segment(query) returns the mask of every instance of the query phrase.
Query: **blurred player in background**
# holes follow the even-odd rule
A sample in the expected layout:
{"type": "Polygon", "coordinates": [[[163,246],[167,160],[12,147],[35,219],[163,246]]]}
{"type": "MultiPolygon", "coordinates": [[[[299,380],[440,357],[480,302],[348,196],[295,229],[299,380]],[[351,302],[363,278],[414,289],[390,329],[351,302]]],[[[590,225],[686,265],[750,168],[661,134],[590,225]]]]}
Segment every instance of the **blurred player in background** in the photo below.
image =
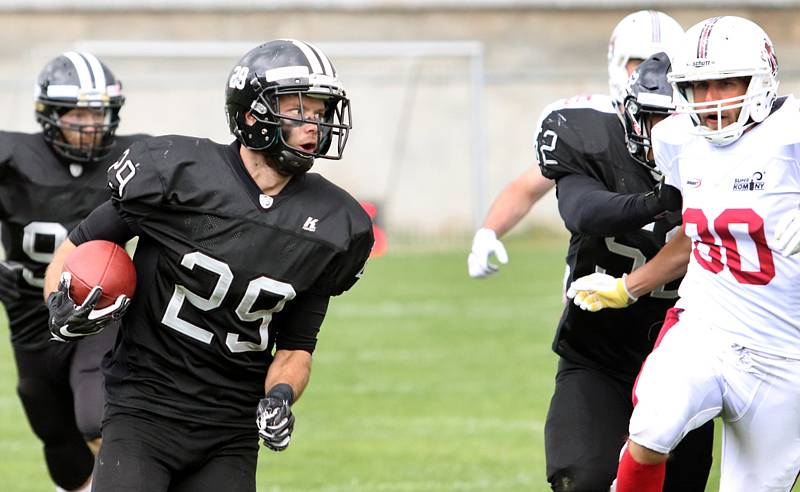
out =
{"type": "Polygon", "coordinates": [[[103,406],[103,392],[100,360],[113,344],[114,328],[97,338],[70,345],[49,342],[48,310],[41,300],[45,269],[57,247],[74,227],[96,207],[110,198],[105,172],[115,156],[140,136],[116,136],[120,110],[124,102],[120,83],[106,65],[89,53],[66,52],[47,63],[39,75],[35,87],[35,114],[43,132],[35,134],[0,132],[0,222],[5,259],[0,265],[0,296],[9,318],[11,337],[18,374],[18,393],[31,427],[42,442],[49,474],[60,490],[87,490],[94,460],[92,450],[98,449],[103,406]]]}
{"type": "Polygon", "coordinates": [[[677,118],[658,126],[654,135],[656,161],[670,183],[681,190],[683,198],[683,231],[650,262],[623,279],[599,274],[576,280],[571,289],[576,304],[590,311],[628,306],[660,283],[687,273],[680,287],[680,300],[661,342],[644,364],[636,391],[639,402],[630,421],[630,438],[619,465],[617,492],[649,492],[662,490],[665,460],[689,431],[720,415],[723,421],[722,463],[720,491],[790,491],[800,469],[800,326],[797,315],[800,304],[797,281],[800,276],[800,136],[800,105],[794,97],[777,97],[778,65],[771,40],[759,26],[743,18],[726,16],[710,18],[690,28],[676,54],[670,78],[677,94],[681,112],[690,114],[695,127],[689,133],[677,118]]]}
{"type": "MultiPolygon", "coordinates": [[[[555,109],[572,105],[578,107],[588,104],[597,107],[620,109],[629,77],[637,65],[653,54],[664,50],[665,43],[683,32],[681,26],[673,19],[662,12],[643,10],[629,14],[616,25],[609,40],[608,55],[609,95],[583,95],[559,100],[546,107],[540,115],[536,131],[538,136],[542,120],[555,109]]],[[[554,181],[543,176],[538,165],[534,165],[515,179],[498,195],[488,213],[482,228],[476,232],[468,259],[468,273],[473,278],[484,278],[492,275],[498,271],[499,266],[492,262],[492,257],[504,265],[509,259],[504,246],[498,239],[520,222],[536,203],[555,185],[554,181]]]]}
{"type": "MultiPolygon", "coordinates": [[[[629,138],[621,120],[630,75],[645,58],[665,50],[684,33],[678,22],[662,12],[640,11],[626,16],[615,28],[610,39],[608,57],[610,95],[580,96],[550,104],[540,116],[537,140],[539,168],[528,170],[501,193],[486,218],[485,227],[476,233],[468,263],[470,276],[482,277],[498,271],[489,259],[493,254],[502,264],[508,259],[504,247],[496,237],[514,226],[538,199],[557,181],[559,210],[571,235],[567,264],[567,279],[600,269],[627,273],[657,252],[674,226],[680,223],[679,215],[664,216],[665,212],[679,207],[668,189],[663,188],[648,156],[649,142],[640,125],[654,112],[663,114],[671,109],[671,101],[664,102],[668,60],[665,55],[651,62],[632,88],[633,103],[645,111],[626,114],[631,128],[629,138]],[[653,92],[658,104],[639,102],[640,92],[644,100],[653,92]]],[[[665,312],[674,302],[676,293],[668,288],[647,300],[641,310],[629,310],[614,316],[592,316],[566,304],[552,348],[560,356],[555,390],[544,429],[548,480],[554,491],[607,491],[615,476],[620,450],[625,440],[628,420],[632,410],[631,389],[642,362],[651,349],[665,312]]],[[[696,434],[697,442],[687,441],[687,450],[675,459],[667,490],[703,490],[710,467],[713,429],[710,424],[696,434]]]]}
{"type": "MultiPolygon", "coordinates": [[[[674,187],[665,185],[654,167],[649,140],[650,129],[673,110],[672,91],[666,77],[671,62],[664,52],[652,56],[637,67],[623,105],[624,124],[615,108],[586,106],[556,109],[544,118],[538,140],[543,175],[556,181],[559,210],[571,235],[567,259],[569,279],[600,271],[623,275],[653,257],[680,225],[680,195],[674,187]]],[[[554,491],[608,490],[614,478],[632,409],[632,387],[643,361],[652,348],[666,312],[675,302],[677,285],[665,285],[626,310],[589,313],[569,302],[565,305],[552,348],[560,356],[554,391],[544,428],[548,479],[554,491]]],[[[695,432],[675,453],[669,469],[666,491],[704,491],[712,459],[713,423],[695,432]]]]}
{"type": "Polygon", "coordinates": [[[316,158],[341,158],[351,126],[349,100],[329,58],[317,48],[303,41],[283,39],[262,44],[244,55],[229,74],[226,86],[226,116],[236,140],[228,146],[198,138],[175,135],[144,140],[130,147],[109,170],[112,199],[95,210],[58,249],[47,272],[46,285],[52,317],[51,328],[56,334],[91,335],[101,328],[79,308],[67,313],[57,307],[69,302],[64,285],[58,286],[64,256],[82,242],[102,238],[121,244],[136,235],[139,239],[134,260],[140,285],[126,315],[112,356],[106,359],[107,409],[103,424],[103,441],[95,474],[93,491],[255,492],[259,435],[267,448],[281,452],[290,444],[295,418],[290,409],[308,385],[313,349],[331,297],[344,293],[359,279],[373,243],[372,224],[364,209],[349,194],[316,173],[308,173],[316,158]]]}

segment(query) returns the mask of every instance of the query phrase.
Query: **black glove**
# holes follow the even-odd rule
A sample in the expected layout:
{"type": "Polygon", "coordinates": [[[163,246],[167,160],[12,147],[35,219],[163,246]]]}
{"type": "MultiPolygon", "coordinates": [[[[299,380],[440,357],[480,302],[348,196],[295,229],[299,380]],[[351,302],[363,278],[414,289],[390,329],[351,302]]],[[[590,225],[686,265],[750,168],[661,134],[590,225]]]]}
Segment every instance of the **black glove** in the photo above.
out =
{"type": "Polygon", "coordinates": [[[103,330],[110,322],[120,319],[127,309],[130,303],[129,297],[121,294],[112,305],[98,310],[94,309],[102,294],[102,288],[98,286],[93,288],[80,306],[76,305],[69,295],[71,276],[70,272],[63,272],[61,278],[58,289],[49,295],[47,301],[49,312],[49,328],[54,340],[69,341],[96,334],[103,330]]]}
{"type": "Polygon", "coordinates": [[[655,185],[653,191],[649,192],[644,195],[645,205],[648,211],[654,219],[660,219],[669,212],[681,211],[682,205],[682,196],[679,190],[673,186],[666,184],[663,175],[660,180],[655,185]]]}
{"type": "Polygon", "coordinates": [[[11,301],[19,300],[21,296],[18,289],[18,283],[19,273],[22,268],[20,265],[6,263],[0,261],[0,302],[5,304],[11,301]]]}
{"type": "Polygon", "coordinates": [[[259,431],[259,435],[265,446],[274,451],[282,451],[286,449],[290,442],[295,420],[290,408],[293,398],[293,389],[287,384],[276,384],[259,402],[256,417],[256,421],[259,431]]]}

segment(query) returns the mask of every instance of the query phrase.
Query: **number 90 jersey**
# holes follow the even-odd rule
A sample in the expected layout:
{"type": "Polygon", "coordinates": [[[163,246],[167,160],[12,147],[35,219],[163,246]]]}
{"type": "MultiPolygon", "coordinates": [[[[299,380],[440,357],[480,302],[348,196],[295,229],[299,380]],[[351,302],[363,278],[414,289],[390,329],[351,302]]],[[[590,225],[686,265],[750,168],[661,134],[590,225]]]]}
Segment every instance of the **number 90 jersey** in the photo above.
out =
{"type": "MultiPolygon", "coordinates": [[[[623,125],[609,96],[594,96],[560,101],[545,110],[537,140],[540,165],[543,175],[556,181],[560,212],[571,233],[566,261],[568,266],[567,285],[577,278],[597,272],[619,277],[639,267],[658,252],[669,235],[678,232],[679,214],[671,214],[661,220],[616,231],[585,216],[587,212],[606,217],[613,216],[616,223],[630,224],[625,211],[606,198],[582,198],[582,210],[571,210],[564,204],[566,199],[559,184],[561,178],[571,175],[588,177],[598,183],[598,187],[617,194],[639,194],[652,191],[655,181],[650,170],[634,160],[627,151],[623,125]],[[577,230],[579,224],[591,223],[587,230],[577,230]]],[[[666,311],[676,300],[678,282],[659,288],[626,309],[608,309],[593,313],[582,310],[571,302],[566,302],[553,344],[553,350],[566,359],[593,367],[632,381],[655,342],[666,311]]]]}
{"type": "MultiPolygon", "coordinates": [[[[5,253],[5,259],[0,267],[0,275],[8,276],[9,284],[15,284],[21,298],[5,302],[9,317],[12,343],[19,348],[34,348],[47,344],[50,337],[47,327],[47,310],[42,302],[42,291],[45,269],[52,259],[53,252],[67,236],[68,232],[100,204],[108,200],[110,193],[106,178],[106,171],[114,157],[88,164],[62,162],[40,133],[32,134],[12,132],[0,132],[0,235],[5,253]]],[[[144,135],[115,136],[115,148],[122,150],[144,135]]]]}
{"type": "Polygon", "coordinates": [[[108,173],[114,207],[139,238],[134,258],[138,279],[137,291],[120,331],[121,337],[105,372],[109,403],[214,425],[250,428],[258,398],[263,397],[265,377],[274,349],[313,351],[328,298],[350,289],[360,275],[372,247],[372,224],[366,213],[351,196],[322,177],[311,173],[294,177],[276,197],[263,196],[240,160],[238,142],[228,146],[190,137],[164,136],[139,142],[124,153],[108,173]]]}
{"type": "Polygon", "coordinates": [[[682,191],[684,232],[691,238],[693,245],[687,273],[680,289],[683,318],[696,317],[704,323],[726,333],[728,338],[743,346],[800,360],[800,288],[800,254],[784,258],[775,247],[776,224],[784,215],[794,211],[800,203],[800,105],[794,97],[789,96],[776,101],[771,115],[745,132],[735,143],[722,147],[714,146],[698,135],[686,134],[674,117],[657,125],[653,134],[657,161],[671,184],[682,191]]]}

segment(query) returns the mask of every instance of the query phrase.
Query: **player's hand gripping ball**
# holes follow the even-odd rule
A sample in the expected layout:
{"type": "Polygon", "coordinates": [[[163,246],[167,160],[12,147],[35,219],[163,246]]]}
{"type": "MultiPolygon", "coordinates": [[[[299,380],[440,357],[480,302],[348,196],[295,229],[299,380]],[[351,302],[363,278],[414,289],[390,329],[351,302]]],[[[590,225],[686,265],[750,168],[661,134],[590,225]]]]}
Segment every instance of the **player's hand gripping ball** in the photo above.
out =
{"type": "Polygon", "coordinates": [[[90,241],[80,245],[66,257],[58,290],[50,294],[47,303],[50,312],[49,327],[54,338],[61,341],[73,340],[100,332],[109,322],[121,318],[129,306],[136,284],[136,274],[134,266],[130,258],[123,248],[109,241],[90,241]]]}

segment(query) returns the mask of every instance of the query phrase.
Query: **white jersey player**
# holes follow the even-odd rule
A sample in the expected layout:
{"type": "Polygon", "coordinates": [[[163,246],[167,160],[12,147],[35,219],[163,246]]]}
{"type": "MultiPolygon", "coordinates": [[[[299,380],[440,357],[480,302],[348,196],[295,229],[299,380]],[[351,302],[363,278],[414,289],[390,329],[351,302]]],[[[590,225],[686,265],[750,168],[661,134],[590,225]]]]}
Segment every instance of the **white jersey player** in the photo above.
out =
{"type": "Polygon", "coordinates": [[[790,490],[800,470],[800,340],[798,283],[800,279],[800,256],[790,256],[800,250],[800,132],[800,104],[792,97],[777,98],[777,62],[771,41],[761,28],[744,18],[718,17],[704,21],[687,31],[681,50],[676,54],[670,79],[679,96],[678,109],[691,115],[695,125],[690,134],[676,117],[657,126],[653,135],[656,160],[670,183],[682,191],[684,234],[666,246],[656,258],[624,279],[609,279],[597,274],[576,280],[569,291],[578,305],[589,310],[626,306],[647,290],[683,272],[688,262],[675,322],[645,363],[635,392],[639,401],[630,422],[630,439],[620,461],[616,492],[660,492],[666,457],[688,431],[719,415],[723,421],[721,491],[790,490]]]}

